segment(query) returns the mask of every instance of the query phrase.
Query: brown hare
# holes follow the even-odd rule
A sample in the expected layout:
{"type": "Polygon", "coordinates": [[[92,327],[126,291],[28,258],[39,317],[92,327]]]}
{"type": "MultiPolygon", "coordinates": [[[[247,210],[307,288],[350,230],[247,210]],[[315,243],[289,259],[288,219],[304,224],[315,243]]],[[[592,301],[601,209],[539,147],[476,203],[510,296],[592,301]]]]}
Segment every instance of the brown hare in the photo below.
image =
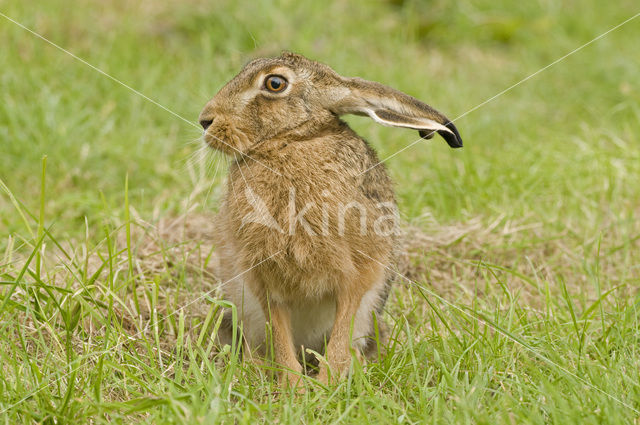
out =
{"type": "MultiPolygon", "coordinates": [[[[249,63],[207,103],[199,117],[207,144],[234,157],[228,176],[228,188],[216,220],[219,258],[224,297],[236,305],[246,349],[264,354],[267,346],[272,346],[275,360],[282,368],[279,381],[284,385],[299,385],[302,368],[300,361],[305,347],[324,354],[327,361],[320,364],[318,379],[324,383],[349,371],[352,347],[357,355],[365,354],[381,331],[375,329],[388,295],[392,275],[390,271],[399,248],[397,211],[392,182],[373,149],[338,117],[344,114],[365,115],[384,125],[416,129],[423,138],[430,138],[436,131],[453,147],[462,147],[462,141],[456,127],[443,115],[415,98],[378,83],[339,75],[329,67],[296,54],[285,52],[280,57],[256,59],[249,63]]],[[[225,342],[232,330],[223,328],[219,336],[225,342]]]]}

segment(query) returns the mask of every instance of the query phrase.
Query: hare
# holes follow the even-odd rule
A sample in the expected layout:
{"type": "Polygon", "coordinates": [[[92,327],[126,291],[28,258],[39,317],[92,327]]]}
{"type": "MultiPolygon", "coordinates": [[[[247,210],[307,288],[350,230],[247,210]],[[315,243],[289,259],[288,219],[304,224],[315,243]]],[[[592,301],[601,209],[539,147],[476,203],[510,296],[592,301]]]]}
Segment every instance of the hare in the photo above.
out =
{"type": "Polygon", "coordinates": [[[349,370],[352,348],[358,357],[370,350],[385,329],[377,328],[389,292],[393,265],[400,246],[396,203],[392,182],[373,149],[338,117],[344,114],[364,115],[383,125],[417,129],[421,137],[430,138],[436,131],[454,148],[463,146],[458,130],[445,116],[415,98],[376,82],[340,76],[328,66],[290,52],[284,52],[280,57],[256,59],[250,62],[207,103],[199,117],[206,144],[233,157],[228,176],[227,190],[216,219],[217,243],[224,297],[236,306],[246,349],[263,354],[272,346],[275,360],[282,368],[279,379],[283,386],[298,386],[303,369],[300,361],[306,347],[325,355],[326,361],[319,365],[318,379],[325,384],[342,376],[349,370]]]}

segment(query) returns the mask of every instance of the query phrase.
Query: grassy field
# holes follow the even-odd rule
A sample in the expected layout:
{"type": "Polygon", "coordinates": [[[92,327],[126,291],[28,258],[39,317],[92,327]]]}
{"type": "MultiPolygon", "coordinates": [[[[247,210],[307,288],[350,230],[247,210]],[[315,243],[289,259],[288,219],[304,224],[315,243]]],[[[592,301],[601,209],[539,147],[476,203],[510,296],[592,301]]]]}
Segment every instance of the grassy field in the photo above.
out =
{"type": "MultiPolygon", "coordinates": [[[[497,94],[640,12],[637,1],[421,1],[401,0],[306,2],[287,0],[244,3],[227,0],[208,2],[47,1],[37,4],[0,0],[0,11],[176,113],[170,113],[0,16],[0,423],[519,423],[640,424],[640,54],[640,16],[492,100],[497,94]],[[240,360],[234,347],[215,353],[211,337],[220,321],[209,229],[222,192],[227,162],[220,154],[199,155],[198,114],[205,102],[252,57],[278,54],[282,48],[292,50],[332,65],[340,73],[380,81],[428,102],[456,121],[465,142],[464,150],[450,150],[442,140],[421,141],[386,161],[394,180],[408,233],[409,264],[392,293],[385,320],[393,331],[385,356],[363,366],[355,365],[348,380],[326,389],[309,377],[305,396],[280,392],[269,368],[240,360]]],[[[363,117],[347,119],[386,158],[414,141],[416,132],[380,127],[363,117]]]]}

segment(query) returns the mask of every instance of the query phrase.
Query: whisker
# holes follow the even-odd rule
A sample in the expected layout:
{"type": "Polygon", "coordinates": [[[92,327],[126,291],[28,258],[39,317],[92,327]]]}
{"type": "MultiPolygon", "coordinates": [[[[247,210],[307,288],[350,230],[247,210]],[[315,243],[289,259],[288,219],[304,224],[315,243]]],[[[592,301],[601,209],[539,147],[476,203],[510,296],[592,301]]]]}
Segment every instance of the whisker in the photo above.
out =
{"type": "MultiPolygon", "coordinates": [[[[231,187],[233,193],[233,197],[235,201],[235,202],[237,206],[238,199],[237,194],[235,190],[235,185],[234,187],[232,176],[231,178],[231,173],[228,173],[227,176],[227,180],[231,187]]],[[[234,161],[236,161],[237,160],[236,155],[234,152],[234,161]]]]}
{"type": "Polygon", "coordinates": [[[180,169],[182,173],[187,172],[193,184],[198,180],[197,174],[203,174],[198,171],[204,168],[204,163],[206,156],[206,146],[202,146],[204,147],[199,148],[190,154],[186,160],[183,160],[183,164],[180,169]]]}
{"type": "Polygon", "coordinates": [[[208,201],[209,196],[214,186],[216,186],[215,181],[216,176],[217,178],[218,169],[221,161],[218,157],[215,162],[216,162],[216,166],[213,178],[209,185],[209,187],[206,194],[203,206],[206,206],[208,201]]]}

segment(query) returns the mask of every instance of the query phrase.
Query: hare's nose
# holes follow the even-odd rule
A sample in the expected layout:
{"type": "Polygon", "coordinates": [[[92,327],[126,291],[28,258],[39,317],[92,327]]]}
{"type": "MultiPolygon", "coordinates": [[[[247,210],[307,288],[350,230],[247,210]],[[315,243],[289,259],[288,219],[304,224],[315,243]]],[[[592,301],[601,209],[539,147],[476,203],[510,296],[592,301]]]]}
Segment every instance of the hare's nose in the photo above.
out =
{"type": "Polygon", "coordinates": [[[211,124],[212,124],[213,120],[211,119],[201,119],[199,122],[200,124],[203,128],[206,131],[211,124]]]}

